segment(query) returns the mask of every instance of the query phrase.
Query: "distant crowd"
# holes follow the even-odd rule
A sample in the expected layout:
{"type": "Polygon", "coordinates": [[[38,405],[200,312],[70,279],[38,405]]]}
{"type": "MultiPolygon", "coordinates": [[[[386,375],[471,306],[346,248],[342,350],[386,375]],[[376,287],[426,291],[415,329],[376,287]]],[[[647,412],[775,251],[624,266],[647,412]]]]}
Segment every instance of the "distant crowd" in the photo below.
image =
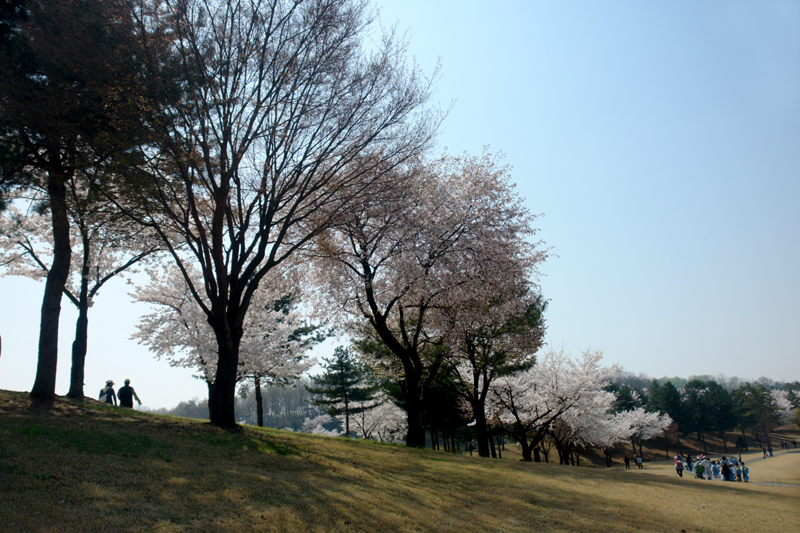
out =
{"type": "Polygon", "coordinates": [[[688,454],[685,460],[679,455],[675,456],[675,468],[678,475],[682,478],[684,470],[693,473],[697,479],[729,481],[738,482],[749,482],[749,469],[741,459],[736,457],[727,457],[723,456],[718,460],[711,460],[702,453],[694,459],[688,454]]]}

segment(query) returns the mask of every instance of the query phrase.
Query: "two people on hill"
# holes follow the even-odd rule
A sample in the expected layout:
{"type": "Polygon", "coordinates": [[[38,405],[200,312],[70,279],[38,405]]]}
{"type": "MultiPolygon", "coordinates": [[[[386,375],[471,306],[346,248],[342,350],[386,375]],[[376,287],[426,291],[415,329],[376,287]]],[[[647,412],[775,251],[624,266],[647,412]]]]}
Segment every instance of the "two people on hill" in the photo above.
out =
{"type": "Polygon", "coordinates": [[[140,406],[142,403],[135,391],[130,385],[130,379],[125,379],[125,385],[115,394],[113,387],[115,383],[113,380],[108,380],[105,387],[100,392],[99,401],[117,406],[117,397],[119,400],[119,405],[123,407],[133,408],[133,400],[135,399],[140,406]]]}

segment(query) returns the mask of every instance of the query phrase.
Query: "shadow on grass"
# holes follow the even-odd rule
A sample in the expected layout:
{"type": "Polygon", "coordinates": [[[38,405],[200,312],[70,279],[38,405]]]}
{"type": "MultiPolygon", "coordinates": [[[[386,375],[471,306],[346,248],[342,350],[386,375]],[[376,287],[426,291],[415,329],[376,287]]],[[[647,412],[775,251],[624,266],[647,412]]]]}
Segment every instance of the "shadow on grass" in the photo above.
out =
{"type": "Polygon", "coordinates": [[[29,531],[255,531],[590,531],[671,530],[737,531],[729,523],[717,530],[703,522],[704,511],[693,515],[690,508],[713,496],[765,520],[782,508],[793,509],[796,502],[791,495],[744,493],[736,487],[680,486],[675,480],[639,472],[609,471],[453,457],[432,452],[249,428],[227,433],[202,422],[181,421],[109,409],[84,408],[74,417],[70,405],[35,412],[10,405],[0,395],[0,530],[29,531]]]}

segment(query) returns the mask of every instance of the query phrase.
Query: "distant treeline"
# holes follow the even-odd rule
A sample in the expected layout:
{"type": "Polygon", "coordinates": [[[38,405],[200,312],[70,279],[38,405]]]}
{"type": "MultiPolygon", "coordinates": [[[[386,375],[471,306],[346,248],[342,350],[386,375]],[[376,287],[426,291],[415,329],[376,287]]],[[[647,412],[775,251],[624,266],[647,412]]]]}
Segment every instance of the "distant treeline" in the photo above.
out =
{"type": "Polygon", "coordinates": [[[727,452],[726,432],[738,431],[735,448],[748,449],[748,433],[759,447],[771,444],[770,433],[775,427],[793,422],[800,425],[800,382],[779,382],[763,377],[751,382],[737,377],[701,375],[686,379],[678,377],[653,379],[645,375],[621,371],[614,378],[608,388],[617,398],[614,406],[615,412],[641,407],[649,411],[669,414],[677,428],[679,437],[695,434],[705,448],[705,434],[716,434],[720,436],[727,452]]]}

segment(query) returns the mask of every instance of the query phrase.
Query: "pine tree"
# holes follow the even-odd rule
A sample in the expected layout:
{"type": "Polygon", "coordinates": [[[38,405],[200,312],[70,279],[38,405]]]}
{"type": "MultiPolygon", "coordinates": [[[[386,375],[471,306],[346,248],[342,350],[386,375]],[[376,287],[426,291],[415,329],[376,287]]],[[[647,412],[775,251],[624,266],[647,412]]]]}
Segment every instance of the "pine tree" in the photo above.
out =
{"type": "Polygon", "coordinates": [[[327,407],[327,413],[332,416],[345,415],[345,436],[350,437],[349,421],[351,416],[366,409],[364,405],[371,401],[375,395],[377,387],[368,383],[371,370],[368,366],[358,360],[348,348],[340,346],[335,349],[333,358],[327,359],[323,358],[326,364],[324,373],[318,376],[311,377],[317,387],[306,387],[309,392],[322,396],[310,403],[314,405],[327,407]],[[361,407],[353,407],[354,402],[358,402],[361,407]]]}

